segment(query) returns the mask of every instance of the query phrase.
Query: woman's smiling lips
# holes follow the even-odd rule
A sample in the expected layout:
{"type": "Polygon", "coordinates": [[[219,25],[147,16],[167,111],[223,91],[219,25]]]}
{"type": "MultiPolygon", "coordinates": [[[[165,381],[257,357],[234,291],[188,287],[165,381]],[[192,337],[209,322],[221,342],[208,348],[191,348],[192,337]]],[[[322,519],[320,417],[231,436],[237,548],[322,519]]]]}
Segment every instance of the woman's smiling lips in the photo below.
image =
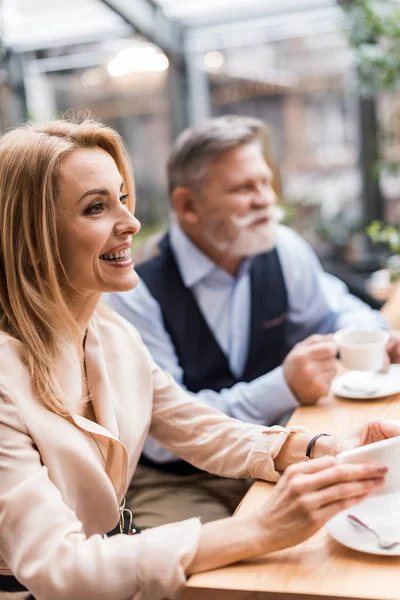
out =
{"type": "Polygon", "coordinates": [[[122,267],[134,265],[130,255],[131,251],[130,245],[125,244],[117,247],[107,252],[100,255],[100,259],[105,262],[109,263],[110,265],[122,267]]]}

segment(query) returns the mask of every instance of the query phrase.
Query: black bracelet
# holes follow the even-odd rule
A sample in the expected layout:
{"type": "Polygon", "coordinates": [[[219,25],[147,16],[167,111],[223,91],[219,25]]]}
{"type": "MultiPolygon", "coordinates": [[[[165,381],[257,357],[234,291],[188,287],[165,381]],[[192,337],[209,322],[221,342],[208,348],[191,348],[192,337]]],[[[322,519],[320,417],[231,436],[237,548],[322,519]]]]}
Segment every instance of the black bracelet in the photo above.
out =
{"type": "Polygon", "coordinates": [[[312,438],[308,444],[306,450],[305,455],[305,459],[303,459],[307,461],[310,460],[312,450],[317,440],[321,437],[326,436],[330,436],[331,434],[324,433],[320,433],[312,438]]]}

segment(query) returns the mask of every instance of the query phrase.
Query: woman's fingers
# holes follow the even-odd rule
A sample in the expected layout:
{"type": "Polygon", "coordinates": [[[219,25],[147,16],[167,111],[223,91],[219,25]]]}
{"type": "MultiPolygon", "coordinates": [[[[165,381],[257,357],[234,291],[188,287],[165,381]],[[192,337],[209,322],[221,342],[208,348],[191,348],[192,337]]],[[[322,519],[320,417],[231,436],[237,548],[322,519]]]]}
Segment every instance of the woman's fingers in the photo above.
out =
{"type": "Polygon", "coordinates": [[[285,471],[285,476],[289,477],[299,473],[305,474],[309,474],[321,471],[332,467],[337,464],[337,460],[332,456],[325,456],[308,461],[303,461],[290,465],[285,471]]]}
{"type": "Polygon", "coordinates": [[[376,464],[340,464],[332,456],[326,456],[319,459],[291,466],[285,473],[277,487],[278,496],[284,499],[285,506],[292,506],[292,520],[302,519],[309,529],[310,535],[325,523],[330,518],[342,510],[357,503],[382,486],[387,470],[387,466],[376,464]]]}
{"type": "Polygon", "coordinates": [[[302,503],[304,508],[308,511],[317,511],[326,506],[343,503],[359,497],[367,495],[381,487],[384,482],[384,477],[368,479],[338,483],[311,493],[305,493],[302,497],[302,503]]]}
{"type": "Polygon", "coordinates": [[[345,510],[360,503],[368,497],[368,494],[364,494],[359,496],[355,496],[341,501],[332,503],[314,512],[314,521],[318,528],[322,527],[328,521],[344,510],[345,510]]]}
{"type": "Polygon", "coordinates": [[[266,530],[268,539],[275,549],[283,548],[303,541],[312,535],[331,518],[341,511],[360,502],[383,484],[387,467],[374,464],[339,464],[333,456],[327,456],[307,462],[299,463],[288,468],[277,485],[274,495],[265,505],[257,516],[258,521],[266,530]]]}
{"type": "Polygon", "coordinates": [[[394,422],[388,419],[377,419],[372,422],[372,426],[375,430],[375,437],[379,440],[394,437],[400,436],[400,429],[399,422],[394,422]]]}
{"type": "MultiPolygon", "coordinates": [[[[293,487],[300,493],[307,493],[324,489],[325,488],[347,482],[354,482],[360,480],[379,479],[384,477],[388,470],[386,466],[372,463],[368,464],[339,464],[334,458],[334,464],[325,468],[307,472],[302,471],[297,473],[296,480],[292,482],[293,487]]],[[[318,461],[309,461],[312,463],[318,461]]]]}
{"type": "Polygon", "coordinates": [[[400,435],[400,427],[398,423],[387,419],[375,419],[364,426],[361,430],[358,437],[358,441],[361,446],[371,443],[400,435]]]}

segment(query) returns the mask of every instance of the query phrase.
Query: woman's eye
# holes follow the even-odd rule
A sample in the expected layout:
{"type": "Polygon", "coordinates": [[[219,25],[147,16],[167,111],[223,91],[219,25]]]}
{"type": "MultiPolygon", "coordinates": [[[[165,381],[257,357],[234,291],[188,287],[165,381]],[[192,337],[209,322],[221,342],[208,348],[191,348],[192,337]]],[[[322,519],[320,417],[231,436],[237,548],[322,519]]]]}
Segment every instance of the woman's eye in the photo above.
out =
{"type": "Polygon", "coordinates": [[[100,214],[103,210],[104,208],[102,203],[96,203],[96,204],[89,206],[85,211],[86,214],[100,214]]]}
{"type": "Polygon", "coordinates": [[[120,202],[124,205],[128,204],[126,203],[128,202],[126,202],[129,196],[129,194],[125,194],[120,196],[120,202]]]}

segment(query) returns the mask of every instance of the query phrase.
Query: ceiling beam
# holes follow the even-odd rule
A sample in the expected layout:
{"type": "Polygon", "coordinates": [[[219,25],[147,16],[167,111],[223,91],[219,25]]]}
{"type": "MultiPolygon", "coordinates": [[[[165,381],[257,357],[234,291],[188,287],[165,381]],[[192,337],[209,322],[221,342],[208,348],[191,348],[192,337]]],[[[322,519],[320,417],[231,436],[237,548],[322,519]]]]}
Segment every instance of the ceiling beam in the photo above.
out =
{"type": "Polygon", "coordinates": [[[244,21],[251,19],[255,21],[259,18],[289,17],[295,20],[300,13],[307,13],[322,9],[336,7],[337,5],[337,0],[289,0],[289,2],[282,0],[278,2],[269,3],[249,2],[239,6],[235,4],[227,9],[227,5],[220,1],[216,1],[214,6],[211,10],[207,11],[196,10],[196,2],[187,2],[184,9],[174,11],[174,18],[181,22],[188,28],[205,28],[228,24],[232,27],[244,21]]]}
{"type": "Polygon", "coordinates": [[[161,7],[152,0],[100,0],[106,5],[131,25],[136,32],[141,34],[161,48],[165,53],[178,55],[182,53],[182,47],[183,27],[176,21],[169,19],[165,14],[161,7]]]}
{"type": "Polygon", "coordinates": [[[184,35],[184,47],[186,52],[205,52],[209,50],[266,43],[310,35],[324,35],[339,29],[339,19],[342,11],[336,6],[327,6],[307,13],[300,11],[291,17],[284,13],[275,16],[259,15],[257,19],[251,18],[236,23],[228,22],[220,25],[186,28],[184,35]]]}

